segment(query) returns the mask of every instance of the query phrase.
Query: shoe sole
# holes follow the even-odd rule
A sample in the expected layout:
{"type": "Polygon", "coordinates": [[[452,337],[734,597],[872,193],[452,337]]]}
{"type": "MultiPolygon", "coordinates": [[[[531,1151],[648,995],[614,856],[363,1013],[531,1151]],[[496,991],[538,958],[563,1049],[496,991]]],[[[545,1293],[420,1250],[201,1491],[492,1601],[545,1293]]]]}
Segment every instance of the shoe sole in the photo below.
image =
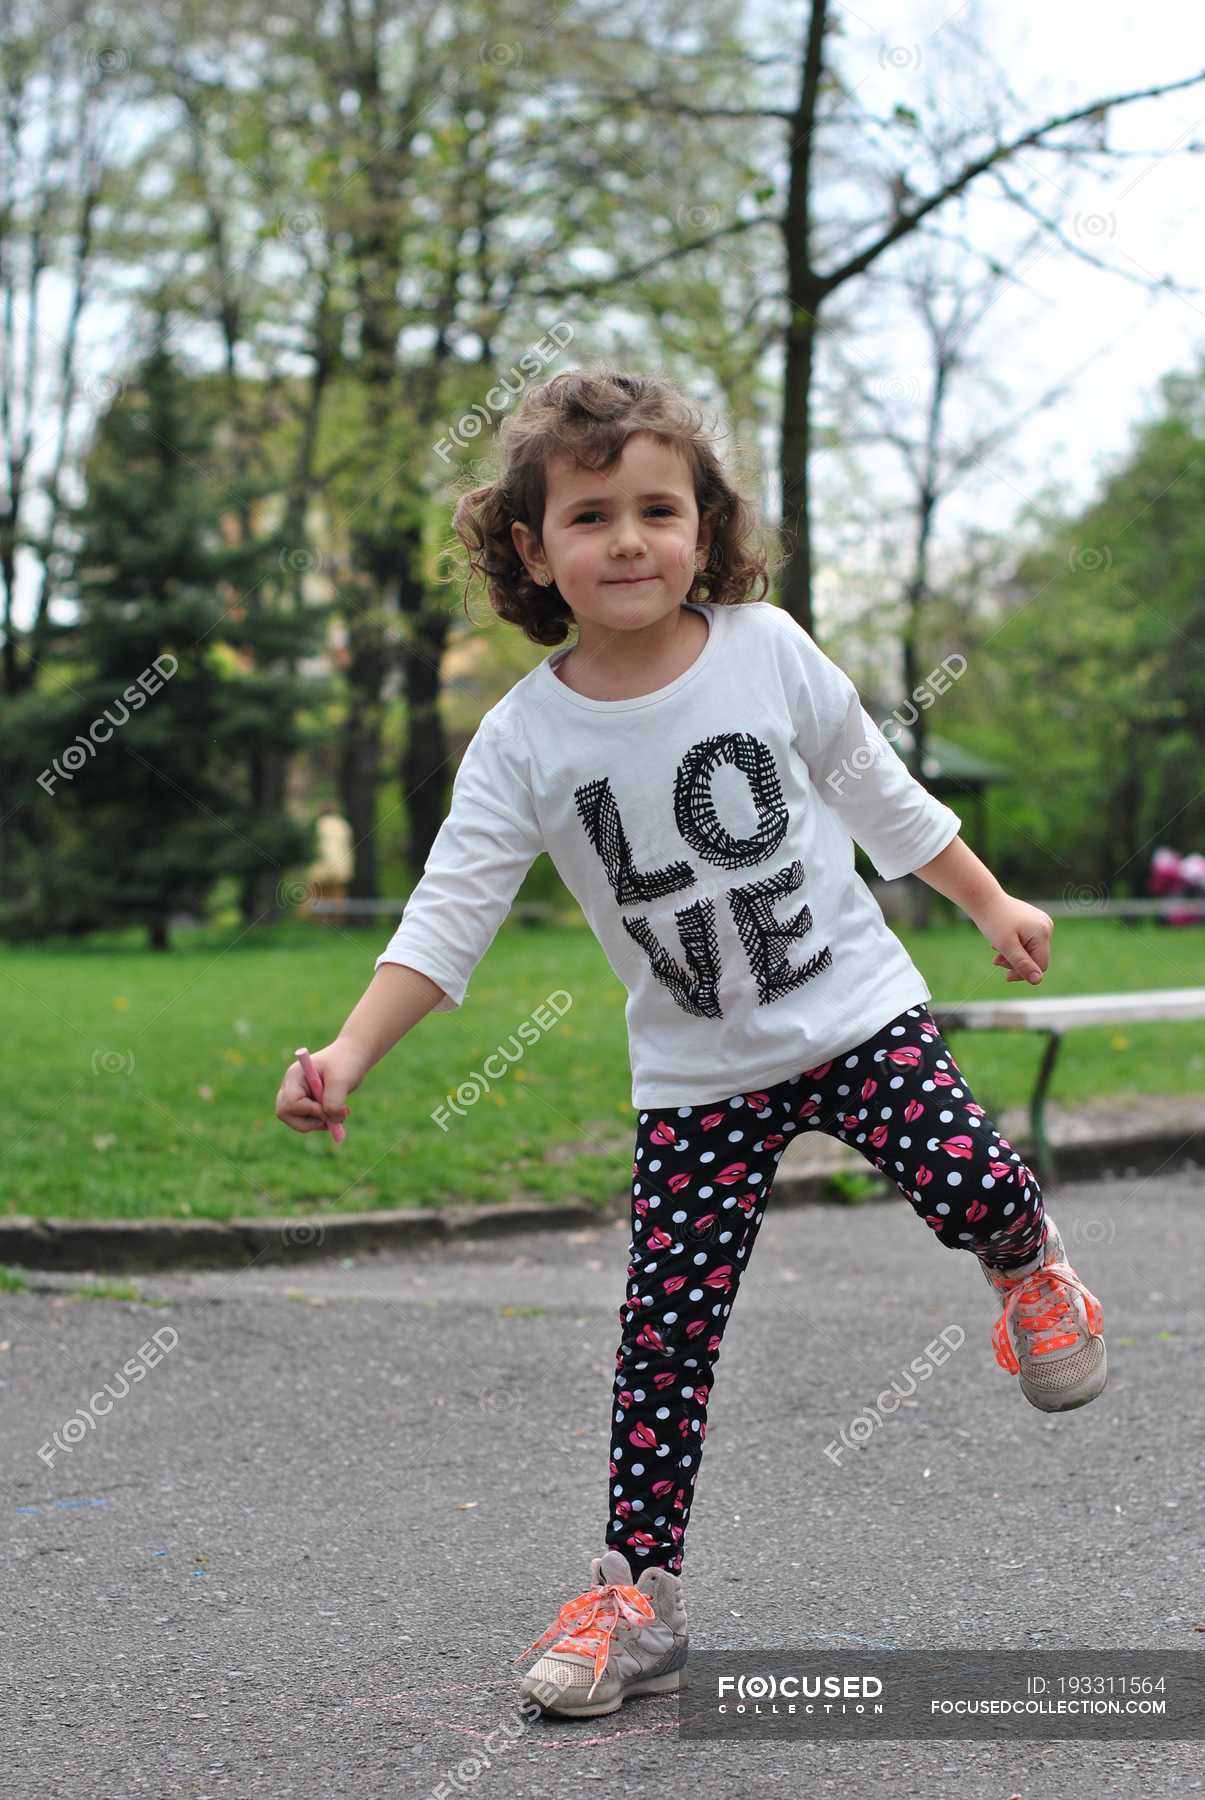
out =
{"type": "Polygon", "coordinates": [[[576,1718],[590,1718],[611,1713],[619,1709],[629,1697],[670,1692],[679,1690],[681,1669],[664,1674],[632,1681],[610,1700],[594,1702],[588,1705],[576,1706],[544,1702],[534,1694],[524,1691],[521,1698],[534,1700],[544,1714],[555,1717],[576,1718]]]}
{"type": "Polygon", "coordinates": [[[1066,1394],[1053,1394],[1048,1390],[1030,1388],[1022,1379],[1020,1386],[1027,1400],[1037,1409],[1050,1412],[1060,1412],[1073,1410],[1089,1403],[1100,1395],[1107,1383],[1107,1349],[1102,1339],[1101,1361],[1089,1384],[1070,1391],[1066,1394]]]}

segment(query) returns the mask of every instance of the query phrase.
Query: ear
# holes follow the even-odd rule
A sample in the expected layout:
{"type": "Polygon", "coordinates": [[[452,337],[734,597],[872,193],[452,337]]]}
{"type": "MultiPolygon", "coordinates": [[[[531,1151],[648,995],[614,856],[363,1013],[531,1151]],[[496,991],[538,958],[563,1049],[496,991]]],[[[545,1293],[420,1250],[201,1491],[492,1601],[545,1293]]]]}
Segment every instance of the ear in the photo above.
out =
{"type": "Polygon", "coordinates": [[[538,581],[546,581],[548,574],[547,568],[539,542],[534,532],[523,522],[516,520],[512,522],[511,533],[516,550],[532,578],[538,581]]]}

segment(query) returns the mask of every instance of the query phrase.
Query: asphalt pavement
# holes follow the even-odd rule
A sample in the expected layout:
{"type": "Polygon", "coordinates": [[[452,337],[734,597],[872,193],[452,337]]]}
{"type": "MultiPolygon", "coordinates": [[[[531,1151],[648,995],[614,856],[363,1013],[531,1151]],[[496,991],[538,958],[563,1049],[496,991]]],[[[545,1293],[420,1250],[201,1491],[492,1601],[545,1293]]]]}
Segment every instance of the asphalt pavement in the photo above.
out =
{"type": "MultiPolygon", "coordinates": [[[[575,1794],[716,1797],[776,1794],[930,1800],[1160,1800],[1205,1791],[1205,1742],[1175,1738],[979,1741],[688,1740],[678,1735],[679,1696],[643,1697],[591,1723],[524,1719],[514,1708],[515,1658],[586,1583],[605,1528],[610,1394],[629,1237],[625,1222],[573,1231],[539,1231],[338,1261],[142,1277],[140,1302],[70,1297],[87,1276],[26,1272],[34,1291],[0,1295],[0,1434],[6,1522],[0,1571],[0,1796],[52,1796],[540,1796],[575,1794]]],[[[718,1359],[683,1565],[693,1650],[1065,1650],[1069,1672],[1087,1650],[1205,1652],[1205,1408],[1202,1404],[1205,1176],[1182,1172],[1047,1190],[1073,1263],[1104,1305],[1111,1381],[1097,1402],[1064,1417],[1033,1410],[990,1350],[996,1302],[971,1257],[940,1247],[902,1199],[855,1208],[769,1206],[718,1359]],[[939,1337],[950,1348],[896,1412],[875,1402],[939,1337]]]]}

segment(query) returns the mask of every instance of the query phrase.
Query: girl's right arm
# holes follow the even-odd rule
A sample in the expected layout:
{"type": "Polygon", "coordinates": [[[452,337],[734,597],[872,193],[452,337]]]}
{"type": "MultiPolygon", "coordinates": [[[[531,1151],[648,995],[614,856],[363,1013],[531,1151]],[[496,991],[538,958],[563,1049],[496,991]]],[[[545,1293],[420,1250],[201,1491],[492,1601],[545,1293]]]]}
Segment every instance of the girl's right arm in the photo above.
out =
{"type": "Polygon", "coordinates": [[[323,1081],[323,1104],[311,1100],[298,1062],[290,1065],[277,1097],[276,1116],[297,1131],[318,1130],[347,1117],[346,1099],[373,1066],[430,1010],[453,1011],[463,1003],[470,975],[492,941],[526,873],[543,846],[541,830],[522,765],[521,742],[492,711],[469,743],[454,779],[451,806],[429,854],[424,873],[408,899],[400,924],[377,961],[373,980],[334,1041],[312,1056],[323,1081]]]}
{"type": "Polygon", "coordinates": [[[276,1099],[276,1117],[298,1132],[326,1129],[328,1122],[342,1123],[349,1115],[345,1097],[359,1086],[365,1075],[416,1024],[445,997],[443,990],[427,976],[400,963],[383,963],[378,969],[333,1043],[311,1055],[322,1078],[324,1094],[321,1104],[310,1098],[300,1063],[295,1060],[286,1072],[276,1099]]]}

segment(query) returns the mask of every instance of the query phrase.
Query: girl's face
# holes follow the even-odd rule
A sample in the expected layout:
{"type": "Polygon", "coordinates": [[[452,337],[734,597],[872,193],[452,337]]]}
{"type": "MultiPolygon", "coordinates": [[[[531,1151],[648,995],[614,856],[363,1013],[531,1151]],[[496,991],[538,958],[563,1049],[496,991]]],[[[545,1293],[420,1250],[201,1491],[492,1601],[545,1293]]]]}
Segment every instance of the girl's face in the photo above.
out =
{"type": "Polygon", "coordinates": [[[550,574],[560,594],[577,619],[618,631],[646,627],[680,606],[706,556],[710,533],[700,525],[689,468],[679,453],[665,447],[645,432],[627,440],[619,463],[607,475],[583,468],[564,455],[549,460],[541,545],[535,534],[519,521],[512,524],[512,540],[530,572],[538,578],[550,574]]]}

